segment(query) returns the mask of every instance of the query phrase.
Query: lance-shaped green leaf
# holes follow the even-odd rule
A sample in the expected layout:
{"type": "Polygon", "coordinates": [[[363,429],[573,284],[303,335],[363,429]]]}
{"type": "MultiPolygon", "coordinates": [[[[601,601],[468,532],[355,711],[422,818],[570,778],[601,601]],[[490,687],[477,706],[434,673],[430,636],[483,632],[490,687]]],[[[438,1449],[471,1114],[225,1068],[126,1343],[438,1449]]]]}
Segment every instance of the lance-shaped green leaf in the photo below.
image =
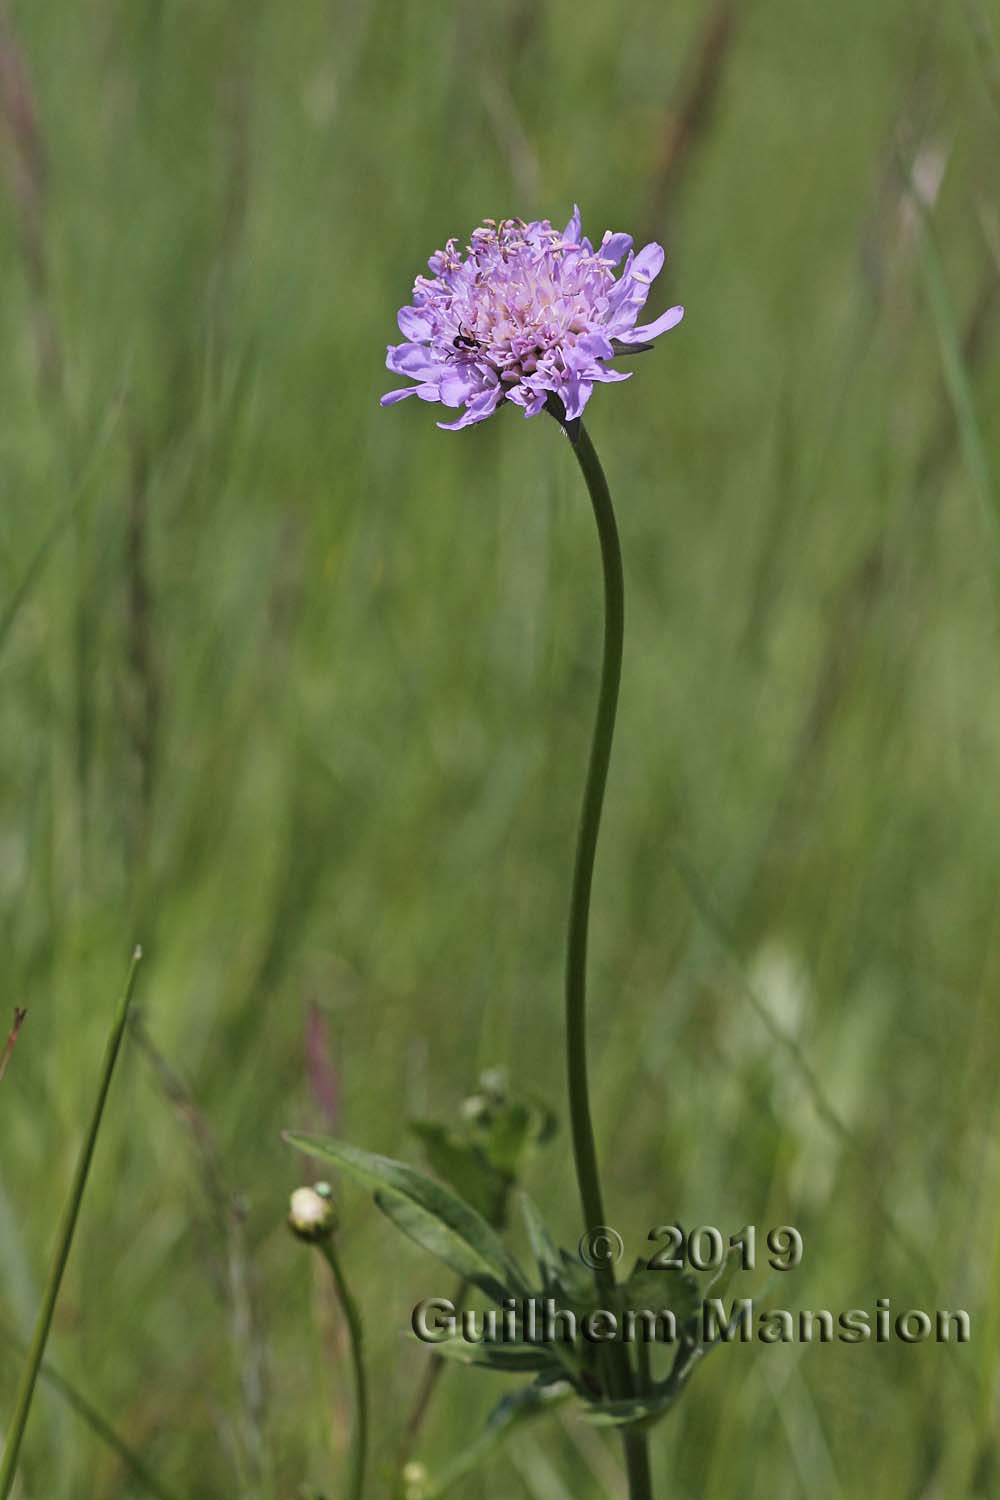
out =
{"type": "Polygon", "coordinates": [[[377,1206],[410,1238],[498,1302],[508,1295],[525,1296],[529,1291],[522,1271],[499,1237],[482,1216],[448,1188],[410,1166],[330,1138],[286,1133],[285,1140],[308,1155],[329,1161],[374,1193],[377,1206]]]}
{"type": "Polygon", "coordinates": [[[652,1426],[664,1416],[676,1398],[678,1391],[675,1387],[661,1389],[647,1397],[636,1397],[614,1402],[587,1404],[582,1409],[582,1417],[592,1425],[608,1427],[623,1427],[627,1426],[644,1427],[652,1426]]]}
{"type": "MultiPolygon", "coordinates": [[[[449,1338],[431,1345],[431,1352],[455,1363],[487,1369],[500,1373],[539,1373],[561,1379],[565,1379],[565,1371],[553,1358],[551,1351],[544,1346],[521,1342],[513,1343],[470,1343],[461,1338],[449,1338]]],[[[416,1340],[423,1348],[428,1346],[421,1340],[416,1340]]]]}
{"type": "Polygon", "coordinates": [[[531,1249],[537,1263],[546,1290],[558,1285],[562,1266],[558,1251],[548,1231],[538,1207],[523,1189],[520,1194],[520,1205],[531,1249]]]}
{"type": "Polygon", "coordinates": [[[572,1387],[565,1383],[534,1384],[521,1388],[505,1397],[491,1413],[482,1432],[433,1477],[424,1492],[425,1500],[436,1500],[490,1456],[512,1433],[526,1422],[542,1416],[567,1400],[572,1395],[572,1387]]]}

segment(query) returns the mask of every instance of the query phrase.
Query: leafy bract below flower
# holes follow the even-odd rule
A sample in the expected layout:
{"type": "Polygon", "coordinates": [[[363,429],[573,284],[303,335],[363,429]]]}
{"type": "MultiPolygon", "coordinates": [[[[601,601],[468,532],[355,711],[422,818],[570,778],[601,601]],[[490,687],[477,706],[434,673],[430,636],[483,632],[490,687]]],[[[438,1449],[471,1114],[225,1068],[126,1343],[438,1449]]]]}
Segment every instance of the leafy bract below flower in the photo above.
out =
{"type": "Polygon", "coordinates": [[[582,234],[578,207],[565,230],[560,233],[548,221],[488,220],[473,233],[464,258],[453,239],[427,263],[433,275],[417,277],[412,304],[401,309],[397,321],[406,341],[388,348],[387,368],[418,383],[386,393],[380,403],[387,406],[412,395],[464,411],[456,421],[437,425],[452,431],[487,419],[505,399],[521,407],[528,418],[541,412],[552,394],[560,400],[567,422],[579,418],[596,384],[627,379],[629,374],[610,368],[608,361],[645,345],[680,322],[684,308],[673,307],[649,324],[635,325],[665,258],[662,247],[652,242],[635,254],[629,234],[606,232],[597,250],[582,234]],[[617,279],[613,271],[625,259],[624,269],[617,279]]]}

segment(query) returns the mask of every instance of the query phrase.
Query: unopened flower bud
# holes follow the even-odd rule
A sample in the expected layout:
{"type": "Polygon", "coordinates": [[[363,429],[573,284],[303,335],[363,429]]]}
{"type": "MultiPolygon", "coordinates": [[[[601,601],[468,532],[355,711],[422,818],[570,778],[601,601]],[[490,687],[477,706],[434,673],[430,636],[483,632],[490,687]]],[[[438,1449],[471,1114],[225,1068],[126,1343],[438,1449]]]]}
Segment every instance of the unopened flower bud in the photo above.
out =
{"type": "Polygon", "coordinates": [[[480,1086],[493,1102],[498,1104],[506,1102],[509,1088],[507,1070],[501,1067],[496,1067],[483,1072],[480,1077],[480,1086]]]}
{"type": "Polygon", "coordinates": [[[291,1194],[288,1221],[291,1231],[299,1238],[309,1243],[316,1243],[330,1236],[337,1226],[337,1218],[332,1199],[332,1192],[328,1183],[321,1182],[309,1187],[300,1187],[291,1194]]]}
{"type": "Polygon", "coordinates": [[[462,1103],[461,1110],[463,1118],[472,1123],[478,1124],[483,1122],[489,1114],[489,1103],[482,1093],[467,1097],[462,1103]]]}

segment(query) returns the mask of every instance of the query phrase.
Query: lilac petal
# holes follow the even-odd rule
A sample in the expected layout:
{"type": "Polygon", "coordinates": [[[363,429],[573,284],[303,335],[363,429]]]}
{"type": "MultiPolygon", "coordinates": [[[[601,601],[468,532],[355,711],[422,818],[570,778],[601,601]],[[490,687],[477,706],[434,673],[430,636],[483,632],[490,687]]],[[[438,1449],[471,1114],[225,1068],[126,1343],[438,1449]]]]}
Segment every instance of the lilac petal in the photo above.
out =
{"type": "Polygon", "coordinates": [[[413,343],[406,343],[387,347],[386,367],[395,373],[419,378],[423,378],[430,374],[440,372],[440,364],[432,359],[430,351],[424,345],[413,343]]]}
{"type": "Polygon", "coordinates": [[[608,297],[609,307],[613,308],[620,304],[633,286],[632,269],[636,258],[630,250],[620,277],[610,290],[608,297]]]}
{"type": "Polygon", "coordinates": [[[598,252],[601,257],[609,261],[611,265],[617,265],[632,247],[633,241],[632,236],[624,233],[613,234],[607,231],[598,252]]]}
{"type": "Polygon", "coordinates": [[[626,341],[635,324],[635,320],[647,300],[651,283],[662,269],[664,254],[662,247],[654,242],[647,245],[634,257],[630,256],[620,279],[608,297],[608,313],[605,329],[609,335],[626,341]]]}
{"type": "Polygon", "coordinates": [[[487,389],[491,390],[496,387],[496,376],[490,377],[474,366],[461,365],[447,369],[440,377],[438,383],[443,404],[454,407],[458,407],[482,395],[487,389]]]}
{"type": "Polygon", "coordinates": [[[503,396],[503,390],[499,386],[491,388],[473,400],[459,419],[452,423],[436,423],[443,430],[454,431],[484,420],[492,415],[503,396]]]}
{"type": "Polygon", "coordinates": [[[429,339],[433,336],[434,325],[432,320],[426,311],[412,306],[407,306],[400,309],[397,320],[399,328],[405,339],[413,341],[420,341],[429,339]]]}
{"type": "Polygon", "coordinates": [[[674,327],[681,321],[684,315],[684,307],[676,306],[669,309],[651,323],[634,328],[619,335],[621,343],[629,344],[654,338],[674,327]]]}
{"type": "Polygon", "coordinates": [[[562,387],[560,394],[565,410],[567,420],[573,420],[581,415],[592,392],[592,382],[572,373],[562,387]]]}
{"type": "Polygon", "coordinates": [[[415,395],[424,401],[436,402],[440,399],[438,387],[435,383],[422,383],[388,392],[380,398],[380,406],[387,406],[395,404],[407,397],[415,395]]]}
{"type": "Polygon", "coordinates": [[[654,280],[662,268],[664,260],[664,250],[657,242],[650,242],[635,257],[632,267],[632,274],[637,280],[649,283],[654,280]]]}
{"type": "Polygon", "coordinates": [[[582,345],[582,339],[575,344],[565,346],[562,351],[562,357],[563,365],[566,371],[578,375],[584,375],[594,363],[594,356],[587,351],[582,345]]]}
{"type": "Polygon", "coordinates": [[[460,418],[451,423],[437,422],[437,428],[446,431],[457,431],[486,420],[493,413],[489,411],[474,411],[470,406],[460,418]]]}
{"type": "Polygon", "coordinates": [[[581,337],[577,340],[577,348],[594,360],[608,359],[613,357],[615,352],[611,341],[602,332],[594,332],[581,337]]]}
{"type": "Polygon", "coordinates": [[[528,418],[538,414],[544,408],[547,397],[546,389],[536,390],[522,383],[511,390],[508,394],[508,400],[524,409],[524,416],[528,418]]]}
{"type": "Polygon", "coordinates": [[[598,365],[588,378],[596,382],[605,383],[615,383],[632,378],[633,371],[626,372],[609,369],[598,365]]]}
{"type": "Polygon", "coordinates": [[[626,333],[630,332],[649,295],[650,285],[642,280],[633,280],[631,274],[625,273],[608,298],[608,306],[604,331],[609,338],[623,339],[626,333]]]}
{"type": "Polygon", "coordinates": [[[562,235],[563,240],[575,244],[579,244],[581,237],[581,220],[580,211],[578,205],[574,204],[573,214],[562,235]]]}

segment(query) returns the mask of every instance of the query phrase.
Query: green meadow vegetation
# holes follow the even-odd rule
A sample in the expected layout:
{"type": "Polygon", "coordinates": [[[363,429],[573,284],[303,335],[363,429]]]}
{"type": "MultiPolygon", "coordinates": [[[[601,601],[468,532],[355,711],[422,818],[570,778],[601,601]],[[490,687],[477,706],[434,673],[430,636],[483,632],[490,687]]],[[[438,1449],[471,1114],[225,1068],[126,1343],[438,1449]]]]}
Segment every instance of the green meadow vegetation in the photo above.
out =
{"type": "MultiPolygon", "coordinates": [[[[524,1180],[564,1245],[581,1232],[566,1120],[561,986],[569,879],[600,657],[600,571],[587,495],[556,424],[504,409],[478,429],[443,434],[422,402],[379,410],[396,316],[429,252],[490,216],[570,218],[662,241],[669,257],[648,310],[685,303],[686,320],[586,412],[617,503],[628,589],[623,690],[594,890],[589,1001],[593,1103],[609,1218],[634,1260],[661,1223],[799,1228],[803,1264],[733,1284],[784,1309],[966,1309],[969,1343],[733,1345],[712,1355],[651,1440],[657,1495],[669,1500],[986,1500],[1000,1493],[1000,1012],[1000,16],[987,0],[796,6],[787,0],[419,5],[398,0],[84,0],[79,5],[0,3],[0,899],[7,1012],[28,1010],[0,1086],[0,1430],[8,1419],[133,946],[145,954],[13,1491],[18,1500],[290,1500],[344,1495],[353,1415],[345,1325],[321,1260],[287,1233],[288,1194],[314,1174],[281,1132],[323,1133],[419,1163],[414,1117],[456,1118],[488,1068],[554,1108],[561,1129],[527,1164],[524,1180]]],[[[338,1255],[362,1314],[371,1393],[371,1497],[391,1496],[394,1462],[427,1356],[406,1334],[416,1301],[453,1293],[453,1276],[396,1233],[357,1186],[337,1175],[338,1255]]],[[[525,1430],[451,1491],[465,1500],[619,1500],[620,1445],[567,1409],[525,1430]]],[[[508,1377],[446,1369],[416,1446],[430,1477],[484,1424],[508,1377]]]]}

